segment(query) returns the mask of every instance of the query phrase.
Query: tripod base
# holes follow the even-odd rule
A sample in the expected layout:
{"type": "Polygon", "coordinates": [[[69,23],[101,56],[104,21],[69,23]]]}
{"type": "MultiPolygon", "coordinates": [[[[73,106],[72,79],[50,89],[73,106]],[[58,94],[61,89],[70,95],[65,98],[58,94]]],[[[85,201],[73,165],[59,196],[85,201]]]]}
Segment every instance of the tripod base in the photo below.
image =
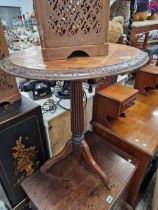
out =
{"type": "MultiPolygon", "coordinates": [[[[93,156],[96,161],[107,174],[110,178],[113,187],[109,190],[104,186],[100,178],[92,168],[86,162],[81,152],[79,153],[73,152],[65,158],[55,164],[50,168],[48,173],[40,173],[39,171],[32,175],[23,182],[22,186],[28,196],[37,209],[51,209],[56,210],[63,209],[64,205],[64,210],[75,209],[76,208],[85,210],[90,209],[101,209],[110,210],[113,205],[121,205],[125,195],[129,196],[128,195],[129,185],[133,179],[133,177],[136,167],[131,163],[117,155],[111,146],[98,136],[90,134],[86,136],[86,142],[89,146],[93,156]]],[[[123,209],[122,205],[120,209],[123,209]]]]}
{"type": "MultiPolygon", "coordinates": [[[[83,156],[85,160],[88,164],[100,177],[103,182],[104,185],[110,190],[112,186],[110,183],[106,174],[96,162],[93,157],[92,155],[89,147],[85,140],[84,139],[81,143],[80,147],[80,151],[75,153],[78,155],[83,155],[83,156]]],[[[72,143],[70,140],[66,145],[62,152],[57,155],[51,159],[50,159],[47,161],[45,163],[41,168],[40,171],[43,173],[45,173],[49,171],[52,166],[63,160],[69,156],[73,151],[72,143]]]]}

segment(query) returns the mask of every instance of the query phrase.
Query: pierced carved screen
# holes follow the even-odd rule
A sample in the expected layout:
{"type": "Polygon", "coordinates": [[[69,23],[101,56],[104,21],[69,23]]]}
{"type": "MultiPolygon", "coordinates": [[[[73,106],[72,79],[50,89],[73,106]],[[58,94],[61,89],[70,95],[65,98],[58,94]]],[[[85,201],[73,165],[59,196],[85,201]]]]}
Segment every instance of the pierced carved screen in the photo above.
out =
{"type": "Polygon", "coordinates": [[[106,55],[108,52],[107,36],[108,32],[109,12],[109,0],[34,0],[34,7],[39,27],[39,31],[41,39],[42,49],[44,59],[47,60],[62,58],[63,59],[67,58],[72,52],[77,51],[83,51],[90,56],[101,55],[106,55]]]}
{"type": "MultiPolygon", "coordinates": [[[[17,86],[16,82],[15,77],[11,76],[12,75],[7,74],[3,71],[0,68],[0,104],[4,102],[9,102],[11,103],[19,99],[20,97],[20,95],[17,86]]],[[[0,22],[0,60],[2,59],[9,54],[5,39],[4,34],[2,27],[1,20],[0,22]]]]}

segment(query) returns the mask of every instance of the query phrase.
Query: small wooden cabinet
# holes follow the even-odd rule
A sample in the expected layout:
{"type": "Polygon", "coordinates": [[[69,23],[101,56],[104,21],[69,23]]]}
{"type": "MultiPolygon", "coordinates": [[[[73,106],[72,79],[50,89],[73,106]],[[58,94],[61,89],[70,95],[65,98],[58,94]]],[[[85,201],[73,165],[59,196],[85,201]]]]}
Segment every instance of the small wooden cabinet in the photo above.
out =
{"type": "Polygon", "coordinates": [[[135,88],[138,89],[141,94],[148,95],[150,91],[151,90],[155,88],[156,84],[158,84],[158,67],[156,66],[149,65],[145,67],[137,72],[135,84],[135,88]]]}
{"type": "Polygon", "coordinates": [[[135,100],[138,92],[138,90],[126,87],[118,84],[114,84],[98,92],[94,98],[94,111],[93,120],[107,127],[110,127],[110,125],[108,121],[108,118],[118,118],[121,114],[125,116],[124,112],[130,107],[135,104],[135,100]]]}

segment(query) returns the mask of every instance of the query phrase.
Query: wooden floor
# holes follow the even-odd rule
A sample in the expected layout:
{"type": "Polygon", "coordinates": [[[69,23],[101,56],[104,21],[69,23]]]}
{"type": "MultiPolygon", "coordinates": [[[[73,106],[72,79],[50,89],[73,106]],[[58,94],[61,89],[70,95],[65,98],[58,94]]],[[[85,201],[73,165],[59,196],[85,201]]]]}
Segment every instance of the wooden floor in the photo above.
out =
{"type": "MultiPolygon", "coordinates": [[[[22,184],[25,191],[36,207],[36,209],[43,210],[88,210],[86,209],[95,210],[107,210],[111,209],[114,204],[123,196],[127,197],[126,194],[128,194],[128,186],[132,179],[134,173],[136,169],[136,166],[125,159],[119,156],[113,152],[115,150],[111,146],[99,137],[95,135],[89,134],[86,137],[88,143],[96,161],[97,161],[110,178],[111,183],[113,187],[110,191],[104,186],[100,178],[88,165],[85,161],[80,154],[77,155],[73,153],[63,160],[54,165],[47,174],[42,174],[38,171],[33,175],[25,180],[22,184]],[[110,196],[111,202],[108,202],[108,196],[110,196]]],[[[129,158],[127,155],[127,159],[129,158]]]]}

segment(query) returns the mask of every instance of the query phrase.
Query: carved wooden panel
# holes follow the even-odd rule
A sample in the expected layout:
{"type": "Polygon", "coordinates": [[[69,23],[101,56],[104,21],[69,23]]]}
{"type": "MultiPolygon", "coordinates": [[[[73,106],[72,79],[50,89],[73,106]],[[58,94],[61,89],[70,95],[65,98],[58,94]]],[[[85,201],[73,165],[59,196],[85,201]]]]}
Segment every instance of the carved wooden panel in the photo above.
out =
{"type": "Polygon", "coordinates": [[[86,52],[89,56],[100,55],[106,55],[108,52],[107,35],[108,31],[109,11],[109,1],[105,0],[34,0],[34,5],[35,11],[38,21],[40,35],[41,39],[43,56],[47,60],[55,59],[60,58],[65,58],[75,51],[82,51],[86,52]]]}
{"type": "Polygon", "coordinates": [[[59,34],[59,36],[62,36],[66,34],[73,35],[81,33],[82,34],[86,34],[90,32],[99,33],[101,32],[101,27],[102,29],[101,23],[101,19],[100,17],[102,8],[102,4],[100,0],[96,1],[91,0],[88,5],[88,0],[85,0],[83,3],[81,0],[73,1],[68,0],[58,1],[48,0],[48,4],[49,4],[52,10],[51,14],[49,16],[48,22],[51,26],[52,30],[59,34]]]}
{"type": "MultiPolygon", "coordinates": [[[[20,95],[17,86],[16,82],[15,77],[11,76],[12,75],[7,74],[3,71],[0,68],[0,104],[4,102],[12,102],[20,98],[20,95]]],[[[4,34],[2,27],[1,21],[0,23],[0,60],[2,59],[9,54],[5,39],[4,34]]]]}

